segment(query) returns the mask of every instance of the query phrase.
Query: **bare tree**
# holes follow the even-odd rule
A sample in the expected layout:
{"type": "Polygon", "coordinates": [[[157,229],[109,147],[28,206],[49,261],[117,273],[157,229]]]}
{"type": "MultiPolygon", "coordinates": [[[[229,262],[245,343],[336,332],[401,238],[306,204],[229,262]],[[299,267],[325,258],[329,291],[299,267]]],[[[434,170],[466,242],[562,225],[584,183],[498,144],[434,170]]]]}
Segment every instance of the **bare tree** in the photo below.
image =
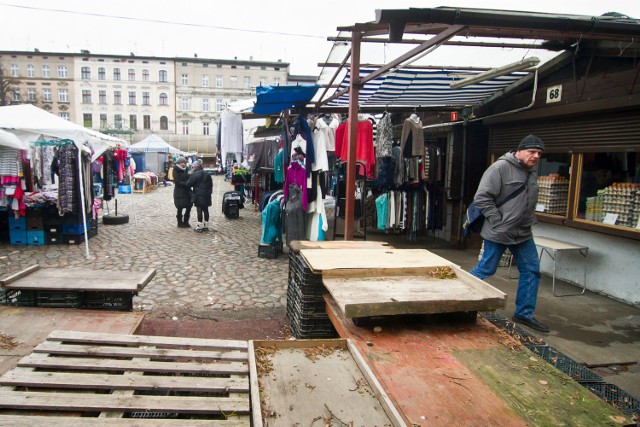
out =
{"type": "Polygon", "coordinates": [[[19,89],[20,80],[14,77],[12,77],[4,70],[4,66],[0,63],[0,106],[11,105],[13,100],[13,94],[14,90],[19,89]]]}

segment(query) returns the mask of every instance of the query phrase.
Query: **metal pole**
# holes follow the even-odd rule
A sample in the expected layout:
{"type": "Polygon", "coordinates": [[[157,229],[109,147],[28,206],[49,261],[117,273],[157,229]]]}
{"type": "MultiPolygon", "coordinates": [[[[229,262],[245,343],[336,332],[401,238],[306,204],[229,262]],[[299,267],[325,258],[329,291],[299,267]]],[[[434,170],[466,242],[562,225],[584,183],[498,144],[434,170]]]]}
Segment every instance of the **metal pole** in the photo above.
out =
{"type": "Polygon", "coordinates": [[[353,31],[352,35],[351,58],[351,70],[349,98],[348,121],[348,146],[345,191],[345,217],[344,240],[353,240],[353,230],[355,198],[356,160],[357,134],[358,122],[360,80],[359,73],[360,61],[361,33],[357,31],[353,31]]]}
{"type": "Polygon", "coordinates": [[[89,247],[89,241],[88,232],[86,224],[86,205],[85,201],[86,199],[84,189],[83,169],[82,158],[82,146],[76,147],[78,150],[78,180],[80,188],[80,193],[82,212],[82,223],[84,232],[85,242],[85,255],[87,258],[90,256],[89,247]]]}

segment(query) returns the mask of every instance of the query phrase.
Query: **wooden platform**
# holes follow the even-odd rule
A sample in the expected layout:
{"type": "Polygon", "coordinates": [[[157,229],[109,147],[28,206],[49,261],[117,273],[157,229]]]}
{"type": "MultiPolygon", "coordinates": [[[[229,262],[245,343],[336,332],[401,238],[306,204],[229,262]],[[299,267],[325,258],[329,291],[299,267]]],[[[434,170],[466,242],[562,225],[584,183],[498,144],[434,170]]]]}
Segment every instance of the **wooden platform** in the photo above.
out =
{"type": "Polygon", "coordinates": [[[404,421],[350,340],[299,340],[295,341],[252,341],[249,348],[252,356],[252,377],[257,378],[257,382],[252,384],[252,408],[253,426],[311,426],[315,424],[325,426],[404,426],[404,421]]]}
{"type": "Polygon", "coordinates": [[[87,425],[100,425],[108,423],[115,425],[191,425],[250,426],[248,345],[246,341],[217,340],[54,331],[29,355],[20,360],[17,368],[0,377],[0,425],[34,426],[34,412],[48,416],[37,418],[37,422],[55,426],[78,425],[80,419],[87,425]]]}
{"type": "Polygon", "coordinates": [[[435,321],[426,316],[394,316],[360,327],[345,317],[330,295],[325,295],[329,315],[340,336],[352,340],[389,397],[410,426],[537,426],[566,425],[590,427],[596,425],[624,425],[629,419],[567,376],[520,345],[516,340],[481,318],[476,324],[435,321]],[[375,326],[382,328],[378,333],[374,331],[375,326]]]}

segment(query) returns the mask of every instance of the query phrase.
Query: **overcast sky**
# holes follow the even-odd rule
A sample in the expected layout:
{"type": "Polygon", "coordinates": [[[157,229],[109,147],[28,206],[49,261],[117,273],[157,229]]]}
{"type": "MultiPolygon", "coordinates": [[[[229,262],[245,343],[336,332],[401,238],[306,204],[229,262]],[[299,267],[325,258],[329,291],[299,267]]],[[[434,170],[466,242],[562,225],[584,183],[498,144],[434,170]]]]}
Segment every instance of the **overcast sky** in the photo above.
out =
{"type": "Polygon", "coordinates": [[[599,1],[589,0],[543,0],[520,2],[502,0],[466,1],[344,0],[325,0],[314,2],[247,0],[193,0],[173,1],[137,0],[0,0],[0,50],[32,51],[35,47],[44,52],[79,52],[83,48],[97,54],[133,54],[148,56],[191,57],[195,54],[202,58],[230,59],[234,58],[273,61],[280,59],[291,64],[291,74],[318,75],[320,71],[316,64],[325,61],[331,47],[326,38],[337,34],[336,27],[375,20],[375,9],[402,9],[410,7],[436,7],[440,6],[518,10],[598,16],[613,10],[640,19],[640,1],[622,0],[599,1]]]}

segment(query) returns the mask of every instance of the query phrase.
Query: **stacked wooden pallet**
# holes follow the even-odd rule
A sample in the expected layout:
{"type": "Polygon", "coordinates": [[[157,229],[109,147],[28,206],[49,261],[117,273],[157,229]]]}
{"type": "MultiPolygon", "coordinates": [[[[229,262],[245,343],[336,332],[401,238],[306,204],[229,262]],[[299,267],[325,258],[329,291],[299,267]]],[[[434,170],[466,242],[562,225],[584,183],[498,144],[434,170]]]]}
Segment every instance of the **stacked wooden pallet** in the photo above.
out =
{"type": "Polygon", "coordinates": [[[25,426],[44,424],[51,426],[99,425],[128,426],[150,425],[211,426],[250,426],[250,397],[248,355],[248,343],[244,341],[122,335],[55,331],[29,355],[20,360],[17,367],[0,378],[0,425],[25,426]]]}

